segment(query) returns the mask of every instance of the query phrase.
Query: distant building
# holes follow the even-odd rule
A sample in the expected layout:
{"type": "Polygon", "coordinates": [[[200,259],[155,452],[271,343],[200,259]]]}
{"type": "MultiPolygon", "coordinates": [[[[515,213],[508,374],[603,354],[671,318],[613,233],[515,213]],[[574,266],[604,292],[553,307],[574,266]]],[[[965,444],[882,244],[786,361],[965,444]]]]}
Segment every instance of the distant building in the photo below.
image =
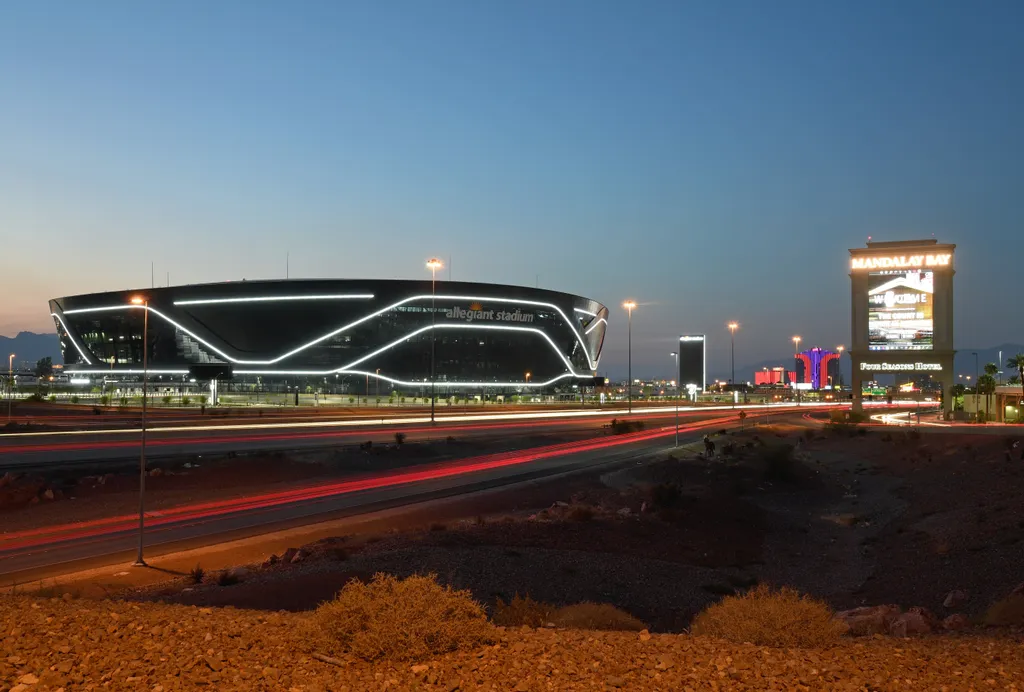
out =
{"type": "Polygon", "coordinates": [[[828,350],[815,347],[796,355],[796,376],[795,381],[805,384],[810,384],[812,389],[816,390],[834,385],[839,386],[839,354],[828,350]]]}
{"type": "Polygon", "coordinates": [[[780,385],[785,385],[796,380],[796,371],[786,371],[784,367],[780,366],[771,368],[764,368],[754,372],[754,384],[757,386],[780,385]]]}

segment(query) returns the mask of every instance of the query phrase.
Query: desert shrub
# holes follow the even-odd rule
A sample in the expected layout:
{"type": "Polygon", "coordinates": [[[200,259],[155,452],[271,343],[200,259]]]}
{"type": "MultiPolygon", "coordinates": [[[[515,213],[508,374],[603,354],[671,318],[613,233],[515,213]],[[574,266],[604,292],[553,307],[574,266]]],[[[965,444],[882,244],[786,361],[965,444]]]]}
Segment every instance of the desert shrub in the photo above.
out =
{"type": "Polygon", "coordinates": [[[832,435],[837,436],[844,436],[851,437],[862,429],[855,425],[845,420],[831,420],[825,424],[826,431],[832,435]]]}
{"type": "Polygon", "coordinates": [[[615,434],[627,434],[644,430],[645,426],[644,421],[636,421],[613,419],[610,424],[611,431],[615,434]]]}
{"type": "Polygon", "coordinates": [[[680,503],[682,496],[682,492],[679,486],[673,483],[663,483],[653,487],[651,491],[651,498],[653,505],[657,508],[670,509],[675,507],[680,503]]]}
{"type": "Polygon", "coordinates": [[[786,648],[818,648],[832,646],[842,636],[843,625],[834,619],[834,614],[828,605],[785,587],[775,592],[763,584],[741,595],[730,596],[702,611],[694,620],[691,631],[694,635],[715,637],[739,643],[786,648]]]}
{"type": "Polygon", "coordinates": [[[47,398],[47,399],[50,403],[54,403],[56,400],[56,395],[50,394],[47,398]]]}
{"type": "Polygon", "coordinates": [[[397,446],[402,446],[406,439],[406,434],[402,432],[396,432],[394,436],[395,440],[397,446]]]}
{"type": "Polygon", "coordinates": [[[79,403],[79,399],[78,395],[72,395],[70,398],[71,404],[75,404],[79,403]]]}
{"type": "Polygon", "coordinates": [[[183,396],[181,400],[181,402],[182,406],[186,406],[186,407],[191,405],[191,400],[188,396],[183,396]]]}
{"type": "Polygon", "coordinates": [[[330,654],[350,653],[366,660],[386,659],[425,659],[462,649],[467,649],[491,641],[493,632],[482,607],[472,599],[470,592],[439,585],[435,575],[413,576],[401,580],[391,575],[378,574],[367,584],[354,580],[348,582],[334,600],[322,603],[311,617],[312,643],[317,649],[330,654]]]}
{"type": "Polygon", "coordinates": [[[205,570],[198,563],[189,573],[189,577],[190,581],[194,584],[201,584],[205,577],[205,570]]]}
{"type": "Polygon", "coordinates": [[[101,405],[105,406],[109,404],[110,402],[110,396],[105,394],[100,396],[99,401],[101,405]]]}
{"type": "Polygon", "coordinates": [[[219,573],[217,577],[217,585],[222,586],[229,586],[237,584],[239,580],[238,576],[231,570],[224,570],[219,573]]]}
{"type": "Polygon", "coordinates": [[[166,395],[161,397],[161,402],[166,406],[170,406],[170,405],[172,401],[172,397],[168,395],[166,395]]]}
{"type": "Polygon", "coordinates": [[[492,617],[494,624],[507,627],[517,627],[522,626],[535,627],[541,627],[551,621],[551,617],[555,609],[552,605],[534,600],[528,596],[520,597],[517,593],[507,605],[499,598],[496,602],[492,617]]]}
{"type": "Polygon", "coordinates": [[[585,602],[560,608],[551,614],[550,621],[558,627],[593,630],[634,631],[646,630],[646,625],[628,613],[609,604],[601,604],[585,602]]]}
{"type": "Polygon", "coordinates": [[[721,596],[730,596],[735,595],[736,591],[733,587],[727,584],[715,583],[702,584],[700,588],[705,591],[714,595],[721,596]]]}
{"type": "Polygon", "coordinates": [[[766,447],[762,452],[762,460],[764,464],[764,469],[763,473],[766,480],[787,482],[795,479],[797,462],[793,455],[793,449],[791,445],[784,444],[766,447]]]}
{"type": "Polygon", "coordinates": [[[353,396],[349,396],[348,398],[348,402],[350,405],[355,403],[355,397],[353,396]]]}
{"type": "Polygon", "coordinates": [[[568,518],[574,521],[591,521],[594,517],[594,512],[592,508],[586,505],[574,505],[571,509],[568,515],[568,518]]]}
{"type": "Polygon", "coordinates": [[[992,604],[985,613],[982,621],[989,626],[1024,626],[1024,595],[1013,595],[992,604]]]}

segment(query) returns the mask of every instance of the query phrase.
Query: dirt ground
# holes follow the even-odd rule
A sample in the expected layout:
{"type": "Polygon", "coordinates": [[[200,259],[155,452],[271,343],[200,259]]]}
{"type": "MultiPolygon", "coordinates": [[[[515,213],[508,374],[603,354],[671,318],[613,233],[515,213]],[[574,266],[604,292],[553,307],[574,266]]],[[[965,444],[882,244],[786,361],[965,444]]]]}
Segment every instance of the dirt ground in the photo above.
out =
{"type": "Polygon", "coordinates": [[[776,649],[691,636],[640,632],[601,632],[565,629],[495,628],[491,642],[472,649],[410,661],[368,663],[350,656],[320,658],[305,635],[308,617],[298,614],[116,602],[13,597],[0,601],[0,689],[14,691],[99,689],[120,690],[255,690],[309,692],[354,692],[394,690],[499,690],[525,692],[548,690],[909,690],[1019,690],[1024,673],[1019,640],[981,635],[951,635],[896,641],[884,638],[848,639],[829,649],[776,649]]]}
{"type": "Polygon", "coordinates": [[[957,610],[975,616],[1024,580],[1024,508],[1018,499],[1024,489],[1024,460],[1007,457],[1005,436],[916,435],[898,430],[852,435],[795,429],[759,431],[719,438],[721,458],[708,462],[694,447],[641,464],[565,484],[563,500],[552,506],[550,492],[522,509],[376,536],[340,536],[305,547],[296,563],[253,565],[237,585],[173,583],[131,593],[130,597],[202,605],[229,605],[270,610],[306,610],[331,597],[350,578],[364,579],[379,571],[403,575],[433,572],[443,581],[470,590],[486,605],[519,594],[560,605],[584,601],[609,602],[632,613],[657,631],[681,632],[696,612],[721,597],[760,582],[791,586],[829,601],[837,609],[880,603],[925,607],[941,616],[954,612],[942,606],[948,591],[965,590],[969,600],[957,610]],[[792,446],[793,460],[779,459],[776,451],[792,446]]]}

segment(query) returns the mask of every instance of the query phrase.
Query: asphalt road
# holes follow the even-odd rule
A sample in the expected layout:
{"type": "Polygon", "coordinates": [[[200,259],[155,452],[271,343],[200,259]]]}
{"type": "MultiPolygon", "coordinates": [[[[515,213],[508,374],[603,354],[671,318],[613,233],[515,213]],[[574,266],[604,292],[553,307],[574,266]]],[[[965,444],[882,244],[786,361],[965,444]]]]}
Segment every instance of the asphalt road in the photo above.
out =
{"type": "MultiPolygon", "coordinates": [[[[596,413],[573,416],[551,412],[545,417],[521,418],[499,417],[531,414],[497,414],[490,420],[458,415],[441,417],[435,425],[419,418],[364,420],[336,420],[305,422],[267,422],[248,424],[196,424],[152,429],[147,432],[147,456],[151,458],[260,451],[294,451],[359,444],[370,440],[375,444],[394,442],[396,432],[404,433],[408,442],[457,437],[529,435],[540,433],[589,432],[596,434],[615,417],[624,418],[622,412],[596,413]]],[[[138,430],[110,429],[0,435],[0,472],[131,460],[139,457],[141,436],[138,430]]],[[[672,409],[628,415],[629,420],[642,420],[648,425],[671,424],[675,415],[672,409]]],[[[734,415],[734,410],[680,409],[680,422],[734,415]]],[[[751,420],[764,414],[751,412],[751,420]]]]}
{"type": "MultiPolygon", "coordinates": [[[[665,426],[627,435],[612,435],[541,447],[417,466],[381,474],[356,476],[297,489],[175,508],[146,516],[146,554],[153,556],[181,549],[365,512],[570,472],[625,463],[673,445],[674,426],[665,426]]],[[[94,521],[0,534],[0,578],[7,583],[27,580],[99,559],[133,556],[137,540],[137,517],[125,516],[94,521]]],[[[735,417],[690,422],[682,430],[680,443],[698,440],[706,429],[737,422],[735,417]]]]}

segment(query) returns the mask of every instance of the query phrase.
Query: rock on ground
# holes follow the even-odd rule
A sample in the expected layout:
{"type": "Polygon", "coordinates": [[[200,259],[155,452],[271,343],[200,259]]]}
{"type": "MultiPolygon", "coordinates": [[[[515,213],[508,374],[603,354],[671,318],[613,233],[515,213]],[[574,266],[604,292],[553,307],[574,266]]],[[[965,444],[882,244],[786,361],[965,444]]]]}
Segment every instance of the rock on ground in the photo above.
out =
{"type": "Polygon", "coordinates": [[[315,659],[303,634],[308,615],[123,602],[9,597],[0,600],[0,690],[91,689],[171,691],[201,689],[232,690],[484,690],[595,690],[774,689],[849,690],[962,689],[1012,689],[1024,679],[1024,658],[1013,636],[939,635],[905,640],[886,638],[849,639],[827,650],[775,649],[690,636],[545,629],[495,629],[495,644],[420,661],[367,663],[351,658],[315,659]]]}

